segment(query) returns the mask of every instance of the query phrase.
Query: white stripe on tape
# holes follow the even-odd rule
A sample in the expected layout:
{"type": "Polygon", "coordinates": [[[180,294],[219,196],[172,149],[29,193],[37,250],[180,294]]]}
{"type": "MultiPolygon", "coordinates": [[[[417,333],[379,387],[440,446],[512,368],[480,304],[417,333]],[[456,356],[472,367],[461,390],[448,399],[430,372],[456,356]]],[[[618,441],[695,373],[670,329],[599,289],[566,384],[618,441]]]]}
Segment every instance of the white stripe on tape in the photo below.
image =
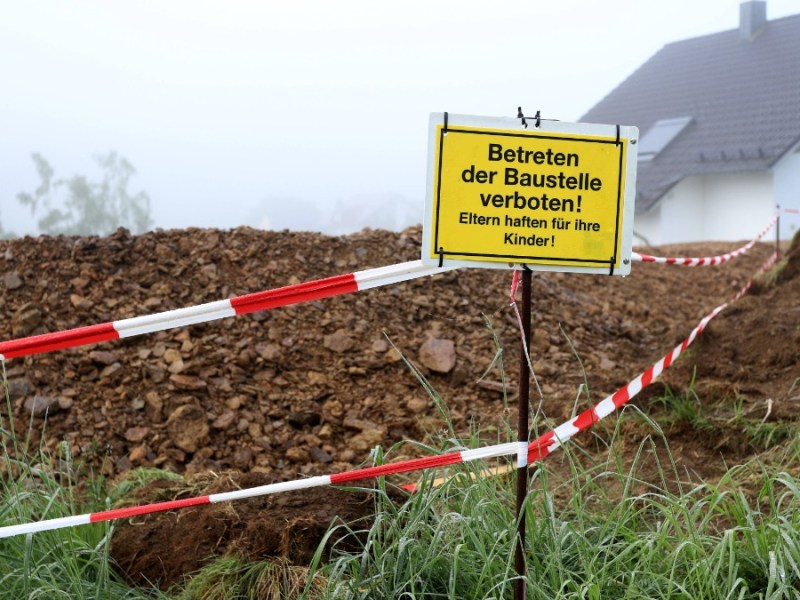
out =
{"type": "Polygon", "coordinates": [[[517,469],[528,467],[528,454],[529,442],[525,441],[517,441],[517,469]]]}
{"type": "Polygon", "coordinates": [[[331,485],[331,475],[324,475],[304,479],[270,484],[253,488],[209,495],[209,499],[210,503],[215,503],[248,498],[267,495],[296,490],[308,489],[310,488],[331,485]]]}
{"type": "Polygon", "coordinates": [[[90,523],[90,514],[71,516],[24,524],[0,528],[0,538],[12,537],[13,536],[67,527],[71,527],[90,523]]]}
{"type": "Polygon", "coordinates": [[[455,267],[445,267],[441,268],[424,265],[421,260],[416,260],[405,263],[383,267],[353,273],[359,290],[363,290],[401,282],[437,273],[450,271],[455,269],[455,267]]]}
{"type": "Polygon", "coordinates": [[[517,452],[517,442],[510,442],[488,447],[472,449],[461,451],[461,455],[462,461],[466,462],[474,460],[480,460],[488,458],[511,455],[517,452]]]}
{"type": "Polygon", "coordinates": [[[195,324],[223,318],[237,316],[229,300],[222,300],[145,316],[134,317],[113,322],[113,327],[119,334],[120,338],[130,337],[142,334],[195,324]]]}

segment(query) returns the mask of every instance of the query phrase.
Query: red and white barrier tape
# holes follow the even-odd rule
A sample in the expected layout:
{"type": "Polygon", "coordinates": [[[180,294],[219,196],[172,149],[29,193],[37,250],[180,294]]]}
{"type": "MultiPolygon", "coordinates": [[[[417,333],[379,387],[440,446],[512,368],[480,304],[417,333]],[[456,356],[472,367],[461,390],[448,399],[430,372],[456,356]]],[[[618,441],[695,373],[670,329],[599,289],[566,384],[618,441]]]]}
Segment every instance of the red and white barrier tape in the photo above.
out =
{"type": "Polygon", "coordinates": [[[429,267],[418,260],[409,262],[351,273],[250,294],[200,305],[57,332],[38,335],[4,342],[0,342],[0,361],[8,359],[118,339],[230,317],[334,296],[392,284],[452,270],[453,267],[429,267]]]}
{"type": "Polygon", "coordinates": [[[744,295],[752,284],[753,279],[776,263],[777,254],[773,254],[756,272],[748,282],[736,295],[733,299],[715,308],[701,320],[684,341],[629,383],[582,413],[551,431],[546,433],[530,444],[529,461],[543,459],[565,442],[578,433],[586,430],[599,420],[609,415],[625,404],[662,374],[687,348],[705,328],[710,321],[726,308],[744,295]]]}
{"type": "MultiPolygon", "coordinates": [[[[46,520],[30,523],[0,527],[0,538],[113,520],[178,509],[330,485],[340,485],[360,480],[516,454],[518,467],[543,459],[576,434],[585,430],[626,403],[661,375],[696,338],[713,318],[731,304],[743,296],[752,283],[752,278],[732,300],[717,307],[702,320],[682,343],[629,383],[581,414],[529,443],[523,442],[512,442],[486,447],[403,461],[391,464],[357,469],[337,474],[319,476],[222,493],[184,499],[46,520]]],[[[777,255],[773,255],[757,272],[754,277],[774,264],[777,255]]]]}
{"type": "Polygon", "coordinates": [[[631,257],[633,261],[649,263],[670,264],[674,264],[684,266],[709,266],[721,264],[741,255],[748,251],[762,238],[768,233],[778,220],[778,213],[776,213],[768,225],[752,240],[748,244],[728,253],[711,257],[657,257],[633,252],[631,257]]]}
{"type": "Polygon", "coordinates": [[[397,463],[358,469],[337,474],[319,476],[222,493],[132,507],[116,509],[81,515],[46,520],[25,524],[0,527],[0,538],[132,517],[153,513],[236,500],[330,485],[340,485],[360,480],[406,472],[440,467],[455,464],[515,454],[521,455],[525,461],[528,447],[526,443],[512,442],[493,446],[409,460],[397,463]]]}
{"type": "MultiPolygon", "coordinates": [[[[315,300],[391,284],[453,270],[454,267],[428,267],[418,260],[399,264],[330,277],[190,307],[67,330],[0,342],[0,360],[4,360],[150,333],[315,300]]],[[[635,261],[697,266],[719,264],[746,252],[773,227],[778,217],[777,213],[769,225],[753,240],[745,246],[730,253],[715,257],[691,258],[655,257],[634,252],[631,257],[635,261]]],[[[795,209],[781,209],[782,212],[796,213],[795,209]]]]}

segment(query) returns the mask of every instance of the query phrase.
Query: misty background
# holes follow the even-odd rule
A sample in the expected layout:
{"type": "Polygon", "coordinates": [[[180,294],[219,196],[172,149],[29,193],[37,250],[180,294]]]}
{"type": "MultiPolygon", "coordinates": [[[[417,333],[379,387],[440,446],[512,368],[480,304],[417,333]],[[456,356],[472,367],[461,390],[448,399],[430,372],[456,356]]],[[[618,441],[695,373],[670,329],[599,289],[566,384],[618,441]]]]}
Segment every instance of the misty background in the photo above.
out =
{"type": "MultiPolygon", "coordinates": [[[[739,0],[605,0],[499,1],[458,1],[385,3],[352,0],[279,2],[137,1],[64,3],[56,0],[0,1],[0,69],[4,83],[0,101],[0,224],[6,233],[35,234],[47,200],[54,204],[78,190],[87,208],[112,202],[115,188],[106,186],[110,156],[118,178],[127,174],[122,204],[149,201],[148,227],[252,227],[347,233],[366,227],[396,229],[422,221],[427,163],[428,114],[438,112],[514,117],[519,104],[527,114],[575,121],[666,43],[738,27],[739,0]],[[52,168],[51,189],[43,191],[36,153],[52,168]]],[[[799,0],[768,0],[769,20],[800,11],[799,0]]]]}

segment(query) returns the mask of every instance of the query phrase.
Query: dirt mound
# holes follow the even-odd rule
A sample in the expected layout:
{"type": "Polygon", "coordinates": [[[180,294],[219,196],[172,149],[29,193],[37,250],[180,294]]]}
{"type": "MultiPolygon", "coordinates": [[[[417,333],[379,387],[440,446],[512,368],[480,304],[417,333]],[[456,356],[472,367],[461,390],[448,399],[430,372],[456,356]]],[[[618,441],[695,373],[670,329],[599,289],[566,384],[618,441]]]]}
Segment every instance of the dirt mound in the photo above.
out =
{"type": "MultiPolygon", "coordinates": [[[[246,502],[224,503],[134,519],[116,532],[113,545],[113,560],[133,585],[157,584],[162,590],[181,582],[184,575],[194,572],[207,563],[213,556],[230,555],[246,561],[280,558],[293,565],[308,566],[329,525],[334,522],[351,524],[356,528],[367,526],[375,507],[372,494],[361,491],[345,491],[325,487],[252,499],[246,502]]],[[[193,485],[190,492],[184,484],[178,487],[165,480],[156,480],[140,490],[129,500],[143,503],[176,499],[187,494],[202,495],[270,484],[272,479],[258,472],[214,477],[204,485],[193,485]]],[[[339,549],[348,550],[356,541],[336,530],[327,540],[327,548],[337,544],[339,549]]]]}
{"type": "Polygon", "coordinates": [[[800,236],[795,236],[793,242],[783,258],[773,270],[756,282],[750,293],[717,317],[697,340],[695,350],[668,373],[665,379],[676,387],[685,387],[692,378],[696,379],[696,388],[702,397],[719,398],[741,397],[753,403],[763,404],[763,412],[774,419],[793,418],[800,415],[800,297],[800,236]]]}
{"type": "MultiPolygon", "coordinates": [[[[497,426],[515,418],[513,408],[506,410],[501,381],[517,381],[519,333],[507,296],[511,275],[506,271],[471,269],[271,311],[8,362],[9,391],[17,424],[33,421],[32,438],[50,449],[65,439],[77,460],[113,477],[139,466],[159,467],[186,474],[235,470],[261,481],[277,481],[349,469],[367,459],[371,447],[421,439],[441,425],[431,400],[399,355],[398,350],[418,367],[447,403],[456,431],[466,432],[471,422],[497,426]],[[503,345],[502,361],[496,361],[495,335],[503,345]]],[[[422,236],[419,227],[396,233],[368,230],[346,237],[237,228],[229,231],[205,230],[158,231],[134,237],[122,230],[107,238],[43,237],[0,242],[0,339],[9,339],[183,307],[294,283],[417,259],[422,236]]],[[[534,402],[557,422],[572,413],[579,386],[587,380],[593,403],[626,383],[680,342],[709,310],[734,296],[772,249],[759,244],[749,254],[716,268],[687,268],[637,264],[629,278],[560,274],[534,274],[532,360],[543,396],[534,402]]],[[[799,278],[793,276],[782,284],[747,297],[717,319],[701,337],[692,357],[668,371],[671,385],[688,385],[695,367],[704,386],[727,385],[759,402],[772,397],[776,410],[794,412],[790,381],[797,376],[799,278]]],[[[151,543],[121,525],[114,547],[130,546],[136,557],[119,559],[134,570],[156,576],[135,560],[161,561],[144,551],[151,543]]],[[[707,256],[729,251],[739,245],[716,243],[645,249],[649,254],[707,256]]],[[[313,517],[324,530],[333,515],[347,516],[352,497],[311,496],[331,511],[313,517]]],[[[248,520],[241,517],[244,505],[208,513],[209,526],[235,511],[227,530],[235,539],[248,520]]],[[[155,529],[198,519],[166,515],[151,518],[155,529]]],[[[165,553],[191,554],[189,547],[164,542],[165,553]]],[[[404,445],[391,456],[395,460],[415,454],[412,445],[404,445]]],[[[198,553],[215,549],[205,539],[196,541],[198,553]]],[[[288,522],[308,513],[308,506],[298,506],[288,522]]],[[[181,574],[161,574],[167,582],[181,574]]],[[[582,396],[577,409],[589,405],[582,396]]]]}

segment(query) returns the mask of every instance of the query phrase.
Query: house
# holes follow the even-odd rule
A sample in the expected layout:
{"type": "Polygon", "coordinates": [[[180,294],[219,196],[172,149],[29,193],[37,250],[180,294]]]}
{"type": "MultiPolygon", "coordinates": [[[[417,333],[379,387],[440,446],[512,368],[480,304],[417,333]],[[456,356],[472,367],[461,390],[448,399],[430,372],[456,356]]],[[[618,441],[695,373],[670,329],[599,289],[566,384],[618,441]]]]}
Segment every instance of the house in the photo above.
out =
{"type": "MultiPolygon", "coordinates": [[[[640,135],[634,231],[639,243],[660,244],[707,240],[744,240],[753,238],[771,218],[776,206],[800,210],[800,14],[768,21],[765,1],[747,1],[740,5],[740,28],[667,44],[580,119],[585,122],[616,123],[639,126],[640,135]]],[[[780,238],[789,239],[800,226],[800,214],[781,214],[780,238]]]]}

